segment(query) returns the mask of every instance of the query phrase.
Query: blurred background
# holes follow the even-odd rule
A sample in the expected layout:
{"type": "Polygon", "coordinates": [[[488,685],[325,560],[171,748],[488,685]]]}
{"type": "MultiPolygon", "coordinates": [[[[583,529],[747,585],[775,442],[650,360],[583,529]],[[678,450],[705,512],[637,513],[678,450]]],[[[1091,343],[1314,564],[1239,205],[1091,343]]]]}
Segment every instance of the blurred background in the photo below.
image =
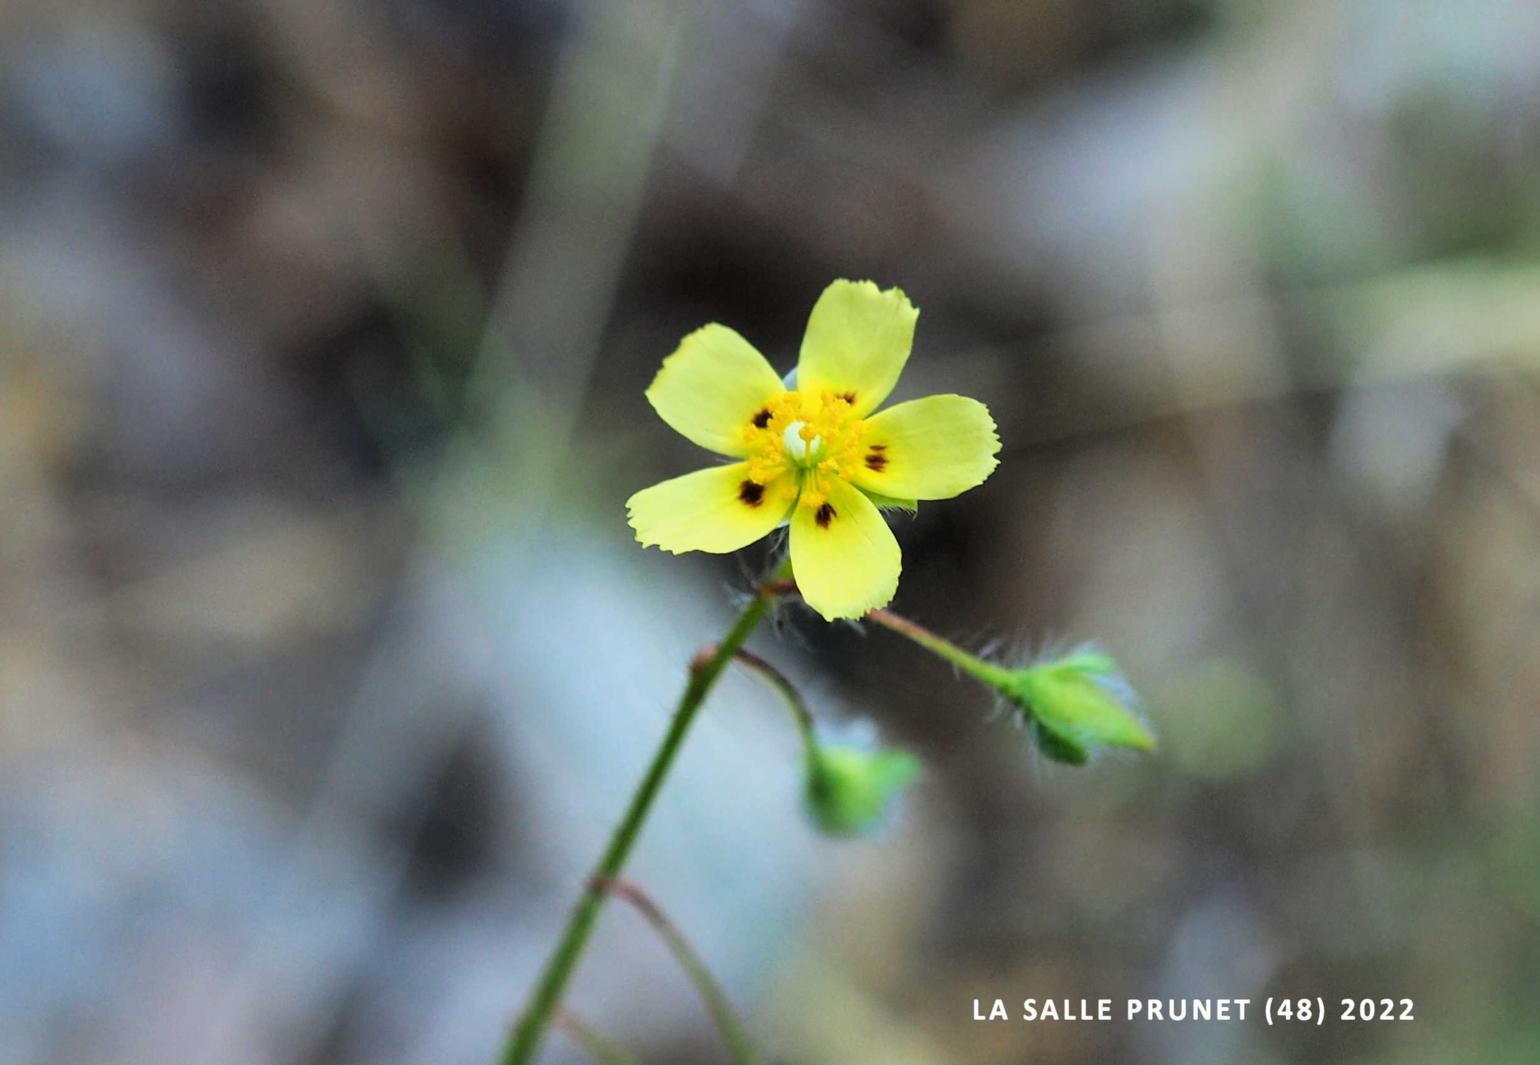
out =
{"type": "MultiPolygon", "coordinates": [[[[772,1058],[789,1063],[1514,1063],[1540,1060],[1540,468],[1540,8],[1520,0],[1018,0],[448,0],[42,3],[0,5],[0,1061],[23,1063],[489,1063],[569,904],[658,739],[693,651],[716,638],[766,557],[663,556],[633,543],[622,502],[635,489],[710,461],[654,417],[641,392],[682,335],[707,321],[728,322],[788,370],[815,297],[836,276],[902,286],[922,309],[915,356],[896,399],[950,390],[985,399],[1001,425],[1004,464],[980,490],[895,521],[906,564],[896,609],[976,648],[997,640],[1021,656],[1094,639],[1122,662],[1163,742],[1155,757],[1050,767],[982,692],[885,632],[827,625],[794,608],[752,645],[796,678],[832,736],[878,736],[923,754],[927,774],[883,836],[851,844],[822,841],[801,814],[797,739],[770,693],[729,676],[699,722],[630,869],[711,962],[772,1058]],[[1413,997],[1416,1022],[1363,1025],[973,1023],[972,998],[1197,996],[1413,997]]],[[[687,983],[633,910],[611,906],[571,992],[570,1006],[648,1062],[719,1063],[726,1055],[687,983]]],[[[544,1061],[584,1060],[558,1032],[544,1061]]]]}

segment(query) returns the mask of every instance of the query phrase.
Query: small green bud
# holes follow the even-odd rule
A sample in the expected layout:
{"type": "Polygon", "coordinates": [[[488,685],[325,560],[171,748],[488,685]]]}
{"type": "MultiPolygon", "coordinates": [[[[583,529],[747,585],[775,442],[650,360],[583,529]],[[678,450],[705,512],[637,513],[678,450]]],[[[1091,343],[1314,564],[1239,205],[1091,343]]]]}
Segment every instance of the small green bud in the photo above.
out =
{"type": "Polygon", "coordinates": [[[1108,656],[1094,651],[1083,651],[1052,661],[1012,671],[1001,670],[991,681],[1022,713],[1035,742],[1046,757],[1061,763],[1083,765],[1097,748],[1117,747],[1148,751],[1155,748],[1155,739],[1145,725],[1126,707],[1116,663],[1108,656]]]}
{"type": "Polygon", "coordinates": [[[820,830],[829,835],[843,836],[858,835],[871,830],[881,821],[893,798],[919,775],[920,759],[907,751],[892,749],[871,751],[849,746],[819,746],[810,755],[806,797],[809,813],[820,830]]]}

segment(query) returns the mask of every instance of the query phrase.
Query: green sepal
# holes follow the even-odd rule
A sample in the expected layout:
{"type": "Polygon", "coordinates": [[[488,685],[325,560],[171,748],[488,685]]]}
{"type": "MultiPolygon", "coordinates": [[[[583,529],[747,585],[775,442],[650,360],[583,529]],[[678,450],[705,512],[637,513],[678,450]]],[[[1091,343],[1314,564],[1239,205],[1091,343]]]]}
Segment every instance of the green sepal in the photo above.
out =
{"type": "Polygon", "coordinates": [[[872,492],[857,486],[860,491],[880,509],[886,511],[893,510],[902,511],[911,515],[917,514],[918,505],[917,500],[891,497],[872,492]]]}
{"type": "Polygon", "coordinates": [[[819,746],[810,755],[806,794],[807,808],[814,823],[825,834],[836,836],[860,835],[876,827],[882,820],[895,796],[919,776],[921,761],[910,752],[898,749],[870,750],[841,746],[819,746]]]}
{"type": "Polygon", "coordinates": [[[1033,718],[1029,724],[1029,731],[1034,741],[1043,755],[1053,761],[1069,765],[1081,766],[1089,761],[1090,751],[1085,747],[1045,727],[1040,720],[1033,718]]]}
{"type": "Polygon", "coordinates": [[[1057,660],[1056,665],[1060,668],[1074,669],[1084,673],[1113,676],[1120,672],[1116,663],[1108,654],[1092,650],[1081,650],[1057,660]]]}

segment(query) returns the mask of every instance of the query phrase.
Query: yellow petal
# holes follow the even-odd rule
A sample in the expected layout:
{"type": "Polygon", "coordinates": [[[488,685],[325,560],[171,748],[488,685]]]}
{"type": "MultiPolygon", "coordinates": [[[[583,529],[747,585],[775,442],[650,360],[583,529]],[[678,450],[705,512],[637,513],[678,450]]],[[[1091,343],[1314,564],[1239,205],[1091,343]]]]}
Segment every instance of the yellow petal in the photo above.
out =
{"type": "Polygon", "coordinates": [[[842,481],[829,479],[826,504],[816,509],[799,504],[795,507],[790,524],[790,552],[794,574],[803,599],[826,619],[859,618],[871,609],[887,604],[896,592],[901,565],[900,547],[876,506],[857,489],[842,481]]]}
{"type": "Polygon", "coordinates": [[[982,483],[996,467],[1000,442],[988,409],[979,401],[956,395],[935,395],[895,405],[867,419],[860,464],[852,480],[866,491],[901,499],[929,500],[951,498],[982,483]]]}
{"type": "Polygon", "coordinates": [[[676,351],[666,359],[645,395],[663,420],[693,443],[734,458],[747,454],[743,431],[771,398],[785,390],[783,384],[763,356],[734,330],[719,324],[710,324],[685,337],[676,351]]]}
{"type": "Polygon", "coordinates": [[[665,481],[633,494],[627,502],[629,521],[643,547],[656,545],[672,553],[695,551],[726,553],[744,547],[769,533],[783,521],[795,497],[795,482],[788,476],[763,487],[748,479],[748,463],[738,463],[701,470],[665,481]]]}
{"type": "Polygon", "coordinates": [[[827,287],[813,308],[801,348],[796,383],[799,391],[817,393],[826,389],[842,395],[853,394],[852,405],[858,417],[874,410],[893,389],[910,353],[918,311],[898,288],[880,291],[874,283],[839,280],[827,287]]]}

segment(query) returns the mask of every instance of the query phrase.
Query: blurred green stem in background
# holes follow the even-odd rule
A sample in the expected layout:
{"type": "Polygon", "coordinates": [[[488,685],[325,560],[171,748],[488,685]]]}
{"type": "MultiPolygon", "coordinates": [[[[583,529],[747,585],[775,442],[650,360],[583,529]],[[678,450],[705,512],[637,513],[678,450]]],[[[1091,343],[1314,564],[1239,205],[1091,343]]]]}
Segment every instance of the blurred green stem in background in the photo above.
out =
{"type": "Polygon", "coordinates": [[[728,1047],[735,1065],[761,1065],[762,1060],[752,1044],[742,1020],[704,962],[675,924],[665,915],[655,901],[636,885],[622,879],[615,879],[600,883],[601,890],[632,905],[652,927],[684,971],[696,989],[728,1047]]]}
{"type": "Polygon", "coordinates": [[[636,841],[650,809],[705,698],[727,664],[766,615],[777,594],[773,589],[790,574],[790,561],[781,564],[773,580],[762,586],[709,658],[693,666],[670,725],[646,773],[570,915],[564,931],[539,980],[522,1017],[510,1037],[499,1060],[502,1065],[528,1065],[533,1061],[567,984],[588,941],[607,895],[604,885],[618,877],[636,841]]]}
{"type": "Polygon", "coordinates": [[[594,1061],[602,1065],[637,1065],[636,1059],[590,1024],[569,1010],[561,1008],[556,1011],[552,1024],[562,1030],[594,1061]]]}

